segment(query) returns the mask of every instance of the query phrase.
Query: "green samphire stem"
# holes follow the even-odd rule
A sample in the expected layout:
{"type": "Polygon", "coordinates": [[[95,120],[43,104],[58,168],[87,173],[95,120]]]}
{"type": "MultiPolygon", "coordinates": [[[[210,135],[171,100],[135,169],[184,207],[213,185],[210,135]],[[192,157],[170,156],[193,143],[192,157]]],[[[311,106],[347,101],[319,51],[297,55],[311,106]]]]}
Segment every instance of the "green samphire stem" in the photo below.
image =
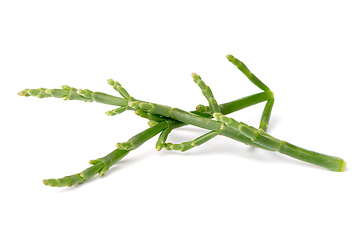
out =
{"type": "Polygon", "coordinates": [[[346,162],[340,158],[327,155],[304,149],[269,135],[267,131],[274,102],[274,93],[262,82],[240,61],[231,55],[227,55],[227,59],[233,64],[256,86],[263,91],[258,93],[223,104],[218,104],[209,86],[205,84],[201,77],[195,73],[191,74],[193,79],[208,102],[208,106],[198,105],[195,111],[190,112],[164,105],[139,100],[131,96],[121,84],[109,78],[108,82],[122,97],[118,97],[99,92],[94,92],[87,89],[77,89],[65,85],[60,89],[47,89],[43,88],[33,89],[26,89],[18,93],[22,96],[34,96],[40,98],[52,97],[67,100],[80,100],[86,102],[96,102],[116,106],[115,109],[107,111],[105,115],[112,116],[118,115],[127,110],[133,110],[138,116],[148,119],[150,127],[124,142],[117,143],[116,149],[105,156],[89,162],[92,166],[77,174],[55,179],[47,179],[43,181],[45,185],[61,187],[66,186],[72,186],[88,180],[98,174],[102,176],[115,164],[125,157],[128,153],[136,149],[153,137],[160,134],[155,146],[158,151],[162,149],[171,150],[188,151],[209,141],[218,135],[222,135],[250,146],[256,147],[270,151],[275,151],[302,161],[324,167],[330,170],[340,172],[346,168],[346,162]],[[262,102],[266,102],[258,129],[224,115],[232,113],[262,102]],[[172,131],[187,124],[209,130],[210,131],[190,141],[181,143],[174,143],[166,142],[169,135],[172,131]]]}

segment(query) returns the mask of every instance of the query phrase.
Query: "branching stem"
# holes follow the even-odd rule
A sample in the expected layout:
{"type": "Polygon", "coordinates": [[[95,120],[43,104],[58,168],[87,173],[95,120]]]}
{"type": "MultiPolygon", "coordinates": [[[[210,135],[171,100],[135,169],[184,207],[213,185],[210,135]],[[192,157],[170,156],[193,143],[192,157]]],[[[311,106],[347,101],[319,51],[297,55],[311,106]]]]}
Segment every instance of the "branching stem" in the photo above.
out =
{"type": "Polygon", "coordinates": [[[134,98],[116,81],[109,78],[108,82],[122,97],[117,97],[99,92],[94,92],[87,89],[77,89],[65,85],[60,89],[47,89],[43,88],[33,89],[26,89],[18,93],[22,96],[34,96],[40,98],[52,97],[67,100],[79,100],[87,102],[97,102],[118,107],[105,113],[111,117],[127,110],[134,110],[138,116],[148,119],[150,127],[124,142],[118,143],[116,149],[104,157],[89,161],[93,165],[80,173],[57,179],[47,179],[43,181],[45,185],[62,187],[75,185],[88,180],[98,174],[102,176],[115,164],[123,158],[131,151],[136,149],[153,137],[160,133],[156,146],[157,151],[161,149],[187,151],[212,139],[218,135],[222,135],[245,144],[266,150],[278,152],[303,161],[327,168],[333,171],[343,171],[346,166],[346,162],[340,158],[326,155],[304,149],[278,139],[266,133],[274,103],[274,96],[271,90],[263,83],[240,61],[231,55],[227,55],[228,60],[232,63],[255,85],[264,91],[226,103],[218,105],[209,86],[204,83],[200,76],[194,73],[192,75],[194,81],[200,88],[210,106],[197,105],[196,111],[190,112],[164,105],[139,100],[134,98]],[[259,129],[225,116],[226,115],[265,101],[266,103],[261,117],[259,129]],[[175,129],[188,124],[209,130],[209,132],[190,141],[177,144],[166,142],[168,135],[175,129]]]}

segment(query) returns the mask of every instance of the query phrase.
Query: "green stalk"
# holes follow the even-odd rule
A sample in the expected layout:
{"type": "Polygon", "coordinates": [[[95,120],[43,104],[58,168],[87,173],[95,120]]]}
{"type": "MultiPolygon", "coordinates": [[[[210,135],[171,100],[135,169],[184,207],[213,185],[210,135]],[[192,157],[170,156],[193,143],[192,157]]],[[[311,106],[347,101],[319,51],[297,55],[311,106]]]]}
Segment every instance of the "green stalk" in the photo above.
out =
{"type": "MultiPolygon", "coordinates": [[[[47,179],[43,180],[43,183],[48,186],[60,187],[67,186],[72,186],[83,182],[92,178],[98,173],[102,176],[113,165],[118,162],[128,154],[132,150],[116,149],[104,157],[94,160],[89,161],[93,166],[86,169],[80,173],[56,179],[47,179]]],[[[185,123],[170,119],[166,119],[166,121],[160,122],[129,139],[129,143],[136,143],[137,147],[159,133],[166,130],[171,124],[171,129],[175,129],[186,125],[185,123]]],[[[267,95],[260,94],[261,99],[251,96],[246,98],[242,98],[226,103],[218,105],[225,115],[238,110],[237,104],[241,106],[241,108],[257,104],[261,100],[262,102],[267,95]]],[[[255,146],[249,139],[243,136],[238,136],[241,142],[255,146]]],[[[148,113],[146,115],[150,119],[161,120],[153,114],[148,113]]],[[[240,135],[231,129],[222,133],[230,132],[230,135],[240,135]]],[[[164,146],[166,138],[163,136],[163,140],[162,147],[158,149],[159,144],[157,144],[157,149],[159,150],[164,146]]],[[[204,114],[203,117],[210,118],[213,117],[208,114],[204,114]]],[[[195,111],[192,114],[202,114],[195,111]]],[[[141,116],[145,116],[144,112],[141,112],[141,116]]],[[[112,101],[107,103],[107,104],[116,102],[117,101],[112,101]]],[[[166,137],[171,131],[166,132],[166,137]]],[[[263,148],[262,146],[258,145],[258,147],[263,148]]],[[[267,96],[272,98],[272,95],[267,96]]],[[[135,109],[131,108],[129,109],[133,110],[135,109]]]]}
{"type": "Polygon", "coordinates": [[[202,144],[210,140],[218,135],[218,132],[216,131],[211,131],[191,141],[185,142],[178,144],[168,143],[164,144],[167,150],[176,150],[184,152],[202,144]]]}
{"type": "MultiPolygon", "coordinates": [[[[255,128],[242,123],[218,113],[215,113],[214,116],[218,121],[223,122],[227,126],[235,130],[249,138],[255,143],[258,144],[271,151],[276,151],[294,158],[326,168],[330,170],[339,172],[343,171],[346,167],[346,163],[343,159],[336,157],[330,156],[301,148],[291,144],[285,141],[282,141],[264,132],[264,130],[255,128]]],[[[228,137],[235,139],[231,133],[228,137]]]]}
{"type": "Polygon", "coordinates": [[[266,133],[268,125],[270,118],[271,113],[274,103],[274,98],[270,99],[269,99],[266,104],[262,115],[259,128],[264,130],[266,133]]]}
{"type": "Polygon", "coordinates": [[[96,102],[105,104],[110,105],[126,107],[128,106],[128,100],[121,98],[112,96],[104,93],[98,92],[93,92],[89,90],[85,89],[85,90],[73,88],[63,84],[62,89],[47,89],[43,88],[35,89],[26,89],[18,93],[18,95],[27,97],[34,96],[40,98],[54,97],[55,98],[61,98],[64,100],[78,100],[86,102],[96,102]]]}
{"type": "MultiPolygon", "coordinates": [[[[44,185],[60,187],[67,186],[72,186],[83,182],[92,178],[98,173],[102,176],[112,166],[119,161],[128,154],[132,150],[116,149],[104,157],[94,160],[89,161],[93,166],[86,169],[82,172],[78,174],[57,179],[49,179],[43,180],[44,185]]],[[[162,122],[141,132],[128,140],[128,143],[135,145],[135,149],[151,138],[153,137],[168,126],[166,122],[162,122]]]]}
{"type": "Polygon", "coordinates": [[[327,168],[334,171],[344,171],[346,164],[346,162],[339,158],[317,153],[295,146],[283,141],[281,141],[269,135],[266,136],[260,133],[256,128],[250,127],[242,123],[237,123],[234,119],[228,118],[219,113],[214,114],[218,121],[213,120],[184,111],[180,109],[148,102],[138,101],[134,102],[130,101],[129,106],[135,109],[140,109],[153,114],[157,114],[174,119],[181,122],[209,130],[216,131],[220,134],[251,146],[257,146],[267,150],[276,151],[303,161],[327,168]],[[229,128],[236,130],[236,132],[231,131],[229,128]],[[225,125],[221,124],[222,121],[225,125]]]}
{"type": "Polygon", "coordinates": [[[245,97],[220,105],[221,113],[225,115],[229,114],[230,113],[235,112],[253,105],[272,99],[274,96],[273,92],[269,91],[264,91],[266,92],[263,92],[252,95],[245,97]]]}
{"type": "Polygon", "coordinates": [[[155,147],[157,151],[160,151],[165,145],[166,140],[172,129],[169,127],[168,127],[161,132],[157,142],[155,146],[155,147]]]}
{"type": "Polygon", "coordinates": [[[50,179],[44,180],[44,185],[55,186],[70,186],[81,183],[93,177],[97,174],[102,175],[131,151],[136,149],[144,143],[159,133],[161,133],[156,144],[156,150],[164,148],[171,150],[187,151],[208,141],[218,135],[222,135],[248,145],[271,151],[275,151],[303,161],[327,168],[333,171],[344,171],[347,162],[339,158],[322,154],[301,148],[276,138],[266,133],[274,101],[274,95],[266,85],[262,82],[240,61],[231,55],[226,57],[255,85],[264,91],[260,93],[226,103],[218,105],[210,89],[196,73],[192,74],[193,80],[197,83],[210,106],[198,105],[197,111],[187,112],[180,109],[154,103],[136,100],[118,83],[109,78],[108,82],[123,98],[112,96],[104,93],[72,88],[66,85],[62,86],[62,89],[47,89],[43,88],[33,89],[26,89],[18,93],[22,96],[34,96],[40,98],[52,97],[67,100],[79,100],[87,102],[96,102],[116,106],[118,107],[105,113],[111,117],[127,110],[135,110],[137,115],[148,119],[151,127],[141,132],[123,143],[118,143],[116,149],[104,157],[89,161],[93,166],[86,169],[81,173],[57,179],[50,179]],[[261,117],[259,129],[253,127],[225,116],[225,115],[264,101],[267,101],[261,117]],[[209,130],[211,131],[191,141],[178,144],[166,143],[166,139],[172,130],[188,124],[209,130]]]}
{"type": "Polygon", "coordinates": [[[269,91],[270,89],[261,81],[247,68],[245,64],[233,56],[231,55],[226,55],[227,59],[237,67],[252,83],[264,91],[269,91]]]}
{"type": "Polygon", "coordinates": [[[209,86],[206,85],[203,81],[200,76],[195,73],[192,73],[192,76],[195,83],[199,86],[202,91],[203,94],[208,101],[211,111],[215,113],[215,112],[219,113],[220,111],[220,109],[217,103],[209,86]]]}
{"type": "Polygon", "coordinates": [[[242,142],[247,145],[267,149],[267,148],[260,145],[251,141],[251,139],[240,133],[236,133],[231,129],[230,129],[225,125],[217,121],[212,120],[206,117],[200,116],[193,113],[189,112],[176,108],[172,108],[168,106],[147,102],[140,101],[129,101],[129,105],[131,108],[138,109],[149,112],[149,113],[161,115],[165,117],[170,118],[183,123],[218,132],[221,135],[227,136],[236,140],[242,142]]]}

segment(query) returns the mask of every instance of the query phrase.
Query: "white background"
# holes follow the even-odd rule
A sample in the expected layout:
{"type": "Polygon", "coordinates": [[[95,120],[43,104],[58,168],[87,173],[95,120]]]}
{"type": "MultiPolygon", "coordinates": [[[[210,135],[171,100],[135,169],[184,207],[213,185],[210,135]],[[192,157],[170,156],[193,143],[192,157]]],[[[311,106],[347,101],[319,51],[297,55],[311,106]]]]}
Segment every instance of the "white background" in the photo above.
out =
{"type": "MultiPolygon", "coordinates": [[[[289,239],[359,239],[359,182],[360,178],[359,147],[359,62],[360,47],[359,27],[360,19],[358,1],[176,1],[152,1],[0,1],[1,153],[1,234],[7,239],[289,239]],[[226,58],[226,54],[232,54],[244,62],[275,94],[275,102],[268,132],[278,138],[308,149],[343,158],[349,165],[343,173],[337,173],[275,153],[251,148],[227,138],[219,137],[188,152],[157,152],[154,147],[156,139],[152,139],[114,166],[106,175],[71,188],[51,188],[42,184],[42,179],[62,177],[80,172],[89,166],[87,161],[104,156],[115,148],[116,143],[124,141],[148,127],[146,121],[129,112],[109,118],[103,113],[115,107],[94,103],[18,97],[17,92],[26,88],[60,88],[62,84],[118,95],[106,82],[109,77],[118,81],[136,98],[190,110],[200,103],[207,103],[191,77],[192,72],[197,72],[212,89],[217,101],[221,103],[259,92],[226,58]]],[[[257,127],[264,103],[231,115],[236,119],[257,127]]],[[[206,132],[192,127],[184,127],[173,132],[169,138],[171,142],[187,141],[206,132]]]]}

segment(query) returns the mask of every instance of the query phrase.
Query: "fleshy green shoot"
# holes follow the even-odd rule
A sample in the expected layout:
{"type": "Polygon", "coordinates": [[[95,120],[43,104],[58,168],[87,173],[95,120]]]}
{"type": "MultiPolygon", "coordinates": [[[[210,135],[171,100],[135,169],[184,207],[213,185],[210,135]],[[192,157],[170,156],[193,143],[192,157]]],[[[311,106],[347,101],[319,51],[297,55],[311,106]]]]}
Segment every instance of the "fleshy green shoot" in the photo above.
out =
{"type": "Polygon", "coordinates": [[[231,55],[227,55],[227,59],[237,67],[250,81],[262,91],[258,93],[223,104],[218,104],[210,88],[196,73],[192,73],[193,80],[200,88],[209,105],[210,106],[198,105],[195,111],[188,112],[180,109],[154,103],[138,100],[130,96],[123,86],[111,79],[106,80],[122,97],[118,97],[99,92],[94,92],[87,89],[76,89],[65,85],[60,89],[47,89],[43,88],[33,89],[25,89],[17,94],[21,96],[34,96],[40,98],[52,97],[67,100],[80,100],[86,102],[97,102],[117,107],[104,113],[109,116],[114,116],[128,110],[134,110],[136,115],[149,120],[149,128],[139,133],[125,142],[116,143],[116,149],[104,157],[88,161],[92,166],[79,173],[61,178],[43,180],[44,185],[60,187],[76,185],[88,180],[98,174],[102,176],[115,164],[131,152],[153,137],[160,134],[155,146],[158,151],[164,149],[169,150],[186,151],[206,143],[217,136],[222,135],[250,146],[257,147],[265,150],[278,152],[302,161],[321,166],[333,171],[340,172],[346,168],[346,162],[340,158],[326,155],[304,149],[278,139],[268,134],[267,130],[274,101],[274,96],[271,90],[261,81],[239,60],[231,55]],[[254,127],[226,116],[226,115],[262,102],[266,102],[261,118],[259,128],[254,127]],[[190,141],[181,143],[175,143],[166,142],[169,135],[173,130],[188,124],[209,130],[208,132],[190,141]]]}

